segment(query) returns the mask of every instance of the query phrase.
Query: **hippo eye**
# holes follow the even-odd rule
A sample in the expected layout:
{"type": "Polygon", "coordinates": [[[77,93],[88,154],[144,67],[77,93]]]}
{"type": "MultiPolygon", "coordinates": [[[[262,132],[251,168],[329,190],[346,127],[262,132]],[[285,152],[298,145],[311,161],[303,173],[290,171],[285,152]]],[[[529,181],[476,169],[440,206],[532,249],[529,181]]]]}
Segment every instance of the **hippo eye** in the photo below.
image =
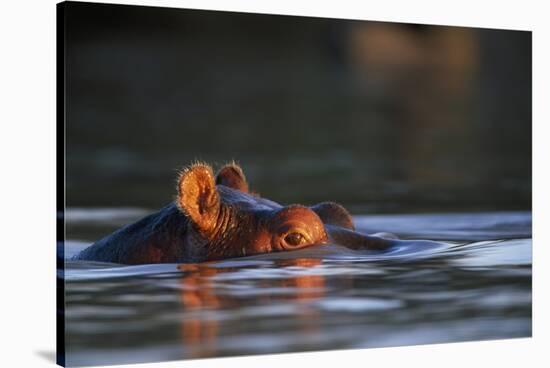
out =
{"type": "Polygon", "coordinates": [[[304,243],[305,243],[306,239],[301,233],[295,232],[291,232],[284,237],[284,240],[288,245],[293,246],[298,246],[304,243]]]}

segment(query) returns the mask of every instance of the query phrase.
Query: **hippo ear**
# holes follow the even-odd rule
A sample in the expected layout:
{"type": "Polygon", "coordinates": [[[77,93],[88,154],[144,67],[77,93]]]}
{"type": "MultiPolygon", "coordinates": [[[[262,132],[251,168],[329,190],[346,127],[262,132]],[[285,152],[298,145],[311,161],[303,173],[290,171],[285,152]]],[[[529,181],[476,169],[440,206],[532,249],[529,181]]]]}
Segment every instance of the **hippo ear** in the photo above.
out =
{"type": "Polygon", "coordinates": [[[218,215],[220,208],[220,197],[215,184],[211,167],[203,164],[195,164],[181,173],[178,182],[178,190],[177,205],[190,219],[196,229],[204,235],[208,236],[215,228],[218,215]]]}
{"type": "Polygon", "coordinates": [[[249,189],[245,176],[241,168],[235,163],[230,163],[221,168],[216,177],[216,184],[223,185],[243,192],[248,193],[249,189]]]}

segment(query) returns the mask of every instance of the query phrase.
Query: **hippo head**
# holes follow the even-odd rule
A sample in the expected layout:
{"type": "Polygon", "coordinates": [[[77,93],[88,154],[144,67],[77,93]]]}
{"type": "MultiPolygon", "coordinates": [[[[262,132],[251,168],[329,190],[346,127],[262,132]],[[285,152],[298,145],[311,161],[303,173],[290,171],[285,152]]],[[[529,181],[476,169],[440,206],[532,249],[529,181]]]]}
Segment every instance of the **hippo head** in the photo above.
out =
{"type": "Polygon", "coordinates": [[[351,216],[342,206],[327,201],[311,207],[299,205],[284,206],[251,193],[242,169],[237,164],[229,164],[223,167],[215,177],[210,166],[203,164],[196,164],[182,171],[177,183],[178,195],[176,201],[178,208],[189,218],[189,228],[187,232],[187,242],[192,244],[194,249],[202,249],[207,260],[211,260],[282,251],[294,250],[314,245],[323,244],[335,239],[329,235],[335,233],[334,229],[342,229],[352,232],[354,228],[351,216]]]}

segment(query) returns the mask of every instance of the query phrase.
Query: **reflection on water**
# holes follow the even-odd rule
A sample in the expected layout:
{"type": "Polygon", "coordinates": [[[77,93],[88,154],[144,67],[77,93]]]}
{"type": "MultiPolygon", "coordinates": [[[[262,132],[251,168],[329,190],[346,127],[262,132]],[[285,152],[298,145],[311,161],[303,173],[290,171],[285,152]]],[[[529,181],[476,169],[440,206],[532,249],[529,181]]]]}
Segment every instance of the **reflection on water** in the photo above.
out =
{"type": "MultiPolygon", "coordinates": [[[[458,218],[466,214],[383,216],[397,234],[418,237],[429,231],[436,237],[438,231],[448,236],[441,245],[430,249],[399,248],[387,254],[351,250],[336,246],[322,246],[291,252],[264,255],[198,264],[172,264],[127,266],[94,262],[66,261],[66,281],[67,361],[69,365],[82,365],[145,362],[175,359],[348,348],[358,348],[531,336],[531,217],[529,213],[504,213],[472,214],[476,224],[476,242],[469,241],[467,228],[460,230],[458,218]],[[499,228],[505,228],[503,239],[494,236],[499,228]],[[516,236],[511,230],[504,224],[515,224],[516,236]],[[417,235],[411,227],[412,221],[418,228],[417,235]]],[[[68,227],[76,240],[68,241],[66,257],[70,256],[106,231],[117,227],[119,217],[128,216],[128,212],[106,209],[102,220],[97,212],[84,209],[74,212],[68,209],[68,227]],[[75,222],[71,221],[71,213],[77,213],[75,222]]],[[[369,229],[382,230],[380,219],[374,215],[369,229]]],[[[368,217],[357,219],[360,230],[367,230],[368,217]]]]}
{"type": "MultiPolygon", "coordinates": [[[[190,318],[183,318],[181,322],[181,332],[183,345],[187,358],[215,356],[219,354],[217,341],[220,330],[220,323],[216,317],[208,318],[201,317],[205,311],[219,311],[223,309],[233,310],[240,309],[236,314],[246,318],[253,317],[260,320],[263,316],[268,317],[280,316],[291,313],[298,323],[299,327],[298,335],[304,335],[315,334],[319,327],[316,321],[320,316],[320,311],[307,306],[307,302],[313,300],[321,298],[324,293],[324,276],[314,274],[307,274],[283,278],[274,283],[266,280],[259,282],[256,288],[262,292],[256,292],[251,288],[244,288],[228,295],[219,292],[215,279],[223,282],[225,273],[233,273],[238,271],[238,267],[214,268],[197,265],[180,265],[178,268],[187,274],[181,278],[181,302],[184,310],[188,311],[190,318]],[[250,305],[246,306],[239,303],[235,295],[252,297],[256,296],[259,306],[250,305]],[[288,302],[288,308],[269,305],[278,298],[280,303],[288,302]]],[[[275,262],[273,266],[278,268],[297,269],[309,268],[321,264],[321,260],[315,259],[296,259],[275,262]]],[[[266,341],[258,341],[254,344],[269,349],[270,338],[266,341]]]]}

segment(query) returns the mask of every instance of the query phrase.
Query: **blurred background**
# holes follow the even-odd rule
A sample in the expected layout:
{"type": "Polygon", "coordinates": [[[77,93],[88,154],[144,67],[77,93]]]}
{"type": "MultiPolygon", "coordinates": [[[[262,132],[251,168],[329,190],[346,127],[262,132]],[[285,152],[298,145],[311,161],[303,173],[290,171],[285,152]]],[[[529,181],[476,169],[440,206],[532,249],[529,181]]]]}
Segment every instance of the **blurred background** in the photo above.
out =
{"type": "Polygon", "coordinates": [[[197,159],[218,165],[233,159],[241,163],[253,190],[277,202],[310,204],[326,200],[339,202],[356,214],[397,212],[531,210],[531,32],[328,19],[98,4],[74,3],[67,8],[66,61],[66,207],[134,207],[159,208],[174,198],[177,170],[197,159]]]}

